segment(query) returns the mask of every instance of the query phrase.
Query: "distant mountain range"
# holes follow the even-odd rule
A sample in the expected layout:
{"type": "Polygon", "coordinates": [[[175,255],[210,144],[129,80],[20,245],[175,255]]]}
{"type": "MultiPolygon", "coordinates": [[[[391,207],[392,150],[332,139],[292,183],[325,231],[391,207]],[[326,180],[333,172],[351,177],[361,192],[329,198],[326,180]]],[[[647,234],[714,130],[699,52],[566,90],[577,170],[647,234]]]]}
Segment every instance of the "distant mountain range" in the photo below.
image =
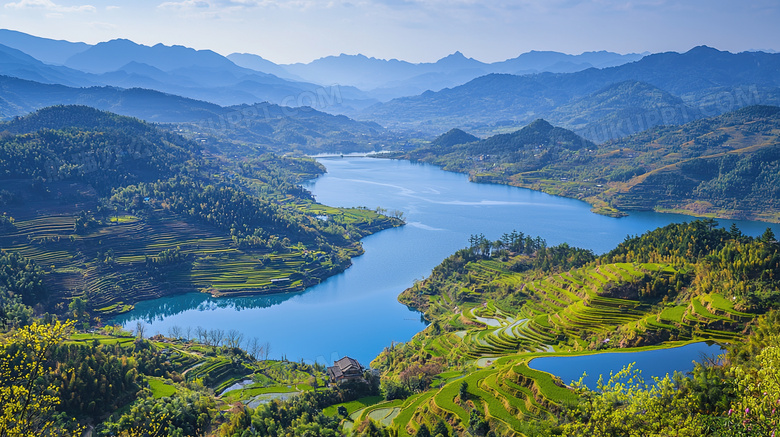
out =
{"type": "Polygon", "coordinates": [[[117,39],[92,46],[81,43],[72,43],[41,38],[10,31],[0,31],[0,74],[46,83],[82,87],[110,85],[125,88],[146,88],[223,105],[250,104],[265,102],[294,106],[335,107],[340,106],[360,108],[378,102],[352,86],[339,86],[336,91],[312,83],[283,79],[273,75],[238,66],[228,59],[210,50],[197,50],[180,46],[167,46],[160,44],[151,47],[137,44],[129,40],[117,39]],[[321,99],[320,95],[330,96],[335,93],[337,98],[321,99]],[[42,59],[36,59],[31,53],[37,54],[42,59]]]}
{"type": "Polygon", "coordinates": [[[296,111],[296,123],[260,129],[243,129],[241,139],[273,143],[279,149],[286,141],[293,150],[317,150],[323,143],[315,138],[335,139],[336,132],[348,139],[338,147],[365,149],[385,127],[429,138],[458,127],[483,137],[513,131],[541,117],[597,143],[626,136],[660,125],[681,124],[756,104],[780,104],[780,54],[758,52],[728,53],[701,45],[685,53],[634,54],[624,55],[603,51],[570,55],[554,52],[532,51],[502,62],[484,63],[458,52],[431,63],[413,63],[354,55],[329,56],[306,64],[277,65],[256,55],[235,53],[226,57],[212,51],[165,45],[144,46],[122,38],[93,45],[41,38],[18,32],[0,29],[0,76],[0,115],[10,117],[53,104],[84,104],[153,121],[184,122],[218,118],[246,110],[253,114],[259,107],[277,114],[296,107],[315,109],[296,111]],[[322,129],[335,121],[336,130],[322,132],[298,125],[302,113],[322,129]],[[345,115],[364,122],[345,119],[328,119],[324,113],[345,115]],[[358,140],[365,134],[373,140],[358,140]],[[296,125],[302,133],[292,132],[296,125]]]}
{"type": "Polygon", "coordinates": [[[298,78],[323,85],[338,84],[348,84],[368,92],[371,97],[384,101],[395,97],[419,94],[428,90],[437,91],[447,87],[457,86],[475,78],[492,73],[529,74],[544,72],[575,72],[590,68],[602,68],[620,65],[641,59],[645,54],[630,54],[624,55],[603,51],[573,55],[548,51],[532,51],[501,62],[484,63],[456,52],[433,63],[412,63],[395,59],[387,60],[359,55],[341,55],[321,58],[306,64],[300,63],[284,65],[276,65],[256,55],[232,54],[227,57],[237,64],[249,68],[254,68],[288,78],[298,78]]]}
{"type": "Polygon", "coordinates": [[[480,77],[460,86],[397,99],[370,107],[355,115],[358,119],[373,120],[391,127],[420,129],[432,134],[459,127],[486,135],[522,126],[538,118],[544,118],[595,141],[622,137],[662,124],[679,124],[705,116],[712,116],[753,104],[777,104],[780,100],[780,55],[757,52],[746,52],[735,54],[701,46],[682,54],[673,52],[650,55],[632,63],[601,69],[592,68],[574,73],[546,73],[527,75],[492,74],[480,77]]]}
{"type": "Polygon", "coordinates": [[[345,55],[325,57],[306,64],[278,65],[257,55],[235,53],[225,57],[210,50],[197,50],[181,46],[167,46],[160,44],[149,47],[124,39],[117,39],[93,45],[41,38],[15,31],[0,29],[0,44],[27,54],[40,62],[23,65],[26,71],[2,69],[0,73],[32,80],[39,80],[75,86],[105,85],[148,88],[227,105],[266,101],[288,105],[308,104],[308,96],[324,87],[339,85],[340,103],[317,108],[341,113],[358,110],[377,102],[458,85],[489,73],[524,74],[542,72],[571,72],[593,67],[600,68],[622,64],[640,59],[642,54],[621,55],[609,52],[587,52],[576,56],[555,52],[530,52],[505,61],[488,64],[469,58],[458,52],[431,63],[410,63],[405,61],[370,58],[363,55],[345,55]],[[53,80],[55,71],[59,80],[53,80]]]}

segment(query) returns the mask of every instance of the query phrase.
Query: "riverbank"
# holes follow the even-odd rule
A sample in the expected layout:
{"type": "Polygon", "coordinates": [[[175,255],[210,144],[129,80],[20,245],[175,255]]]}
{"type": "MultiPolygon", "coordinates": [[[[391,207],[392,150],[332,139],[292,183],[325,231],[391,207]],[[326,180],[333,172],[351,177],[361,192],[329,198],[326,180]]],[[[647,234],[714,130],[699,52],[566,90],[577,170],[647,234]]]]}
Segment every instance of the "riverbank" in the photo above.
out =
{"type": "MultiPolygon", "coordinates": [[[[733,269],[715,262],[726,252],[738,251],[736,264],[747,260],[753,251],[778,252],[778,243],[769,237],[754,238],[712,227],[706,221],[670,226],[625,241],[601,257],[588,257],[567,245],[549,246],[529,236],[509,235],[499,241],[476,242],[443,261],[430,276],[404,291],[398,299],[424,311],[431,325],[405,344],[384,350],[371,364],[389,378],[408,379],[410,356],[427,387],[416,400],[404,403],[392,424],[404,435],[414,435],[417,427],[402,422],[412,416],[417,423],[429,423],[435,417],[451,417],[467,428],[470,409],[484,409],[486,418],[503,433],[522,432],[525,422],[539,418],[543,411],[551,413],[577,405],[577,394],[567,386],[585,371],[591,376],[584,382],[592,387],[598,374],[616,373],[635,361],[648,382],[651,376],[692,370],[691,359],[698,359],[702,342],[731,343],[742,341],[751,320],[772,304],[730,294],[720,281],[737,281],[731,284],[750,282],[733,269]],[[543,365],[539,360],[595,360],[591,365],[566,363],[556,366],[543,365]],[[671,354],[674,359],[640,359],[643,354],[671,354]],[[718,283],[705,285],[704,277],[711,278],[719,274],[718,283]],[[523,247],[534,242],[531,251],[523,247]],[[464,402],[465,395],[474,405],[464,402]]],[[[749,268],[751,272],[780,269],[776,260],[749,268]]],[[[776,293],[778,284],[772,283],[759,292],[776,293]]]]}

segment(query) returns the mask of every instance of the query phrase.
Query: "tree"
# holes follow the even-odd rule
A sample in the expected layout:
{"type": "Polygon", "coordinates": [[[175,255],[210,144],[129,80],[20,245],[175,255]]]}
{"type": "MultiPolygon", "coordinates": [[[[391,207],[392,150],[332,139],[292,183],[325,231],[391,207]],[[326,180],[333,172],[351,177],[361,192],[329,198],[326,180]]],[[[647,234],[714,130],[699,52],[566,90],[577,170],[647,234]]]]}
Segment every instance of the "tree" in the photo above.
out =
{"type": "Polygon", "coordinates": [[[84,322],[87,314],[87,301],[80,297],[76,297],[69,303],[68,308],[71,312],[74,318],[80,322],[84,322]]]}
{"type": "Polygon", "coordinates": [[[732,371],[738,387],[736,391],[739,395],[737,400],[728,411],[726,420],[722,423],[724,435],[742,436],[747,435],[762,435],[773,436],[780,432],[780,386],[780,346],[778,346],[778,337],[769,340],[776,344],[766,347],[748,364],[736,366],[732,371]]]}
{"type": "Polygon", "coordinates": [[[219,347],[222,343],[225,337],[225,332],[221,329],[213,329],[209,331],[208,336],[210,337],[211,345],[215,347],[219,347]]]}
{"type": "Polygon", "coordinates": [[[338,414],[344,417],[347,417],[349,413],[346,407],[342,405],[340,405],[337,410],[338,414]]]}
{"type": "Polygon", "coordinates": [[[205,345],[208,345],[209,335],[207,330],[200,326],[196,326],[196,335],[201,343],[205,345]]]}
{"type": "Polygon", "coordinates": [[[60,402],[57,393],[58,388],[54,385],[46,385],[40,381],[49,370],[46,361],[48,352],[67,337],[73,325],[72,321],[62,324],[58,321],[53,324],[44,324],[34,323],[19,330],[0,349],[0,403],[3,407],[0,417],[0,436],[39,436],[58,435],[59,430],[55,428],[52,418],[55,408],[60,402]]]}
{"type": "Polygon", "coordinates": [[[775,236],[771,228],[767,227],[765,231],[760,238],[761,241],[768,243],[774,242],[775,240],[775,236]]]}
{"type": "Polygon", "coordinates": [[[144,322],[140,321],[137,321],[136,326],[136,334],[137,338],[142,339],[145,337],[146,326],[144,322]]]}
{"type": "Polygon", "coordinates": [[[489,430],[489,423],[485,419],[483,415],[477,410],[473,409],[470,413],[469,424],[469,428],[475,435],[482,436],[486,435],[489,430]]]}
{"type": "Polygon", "coordinates": [[[227,332],[226,337],[226,341],[228,346],[232,348],[239,348],[243,340],[244,334],[235,329],[232,329],[227,332]]]}
{"type": "Polygon", "coordinates": [[[430,432],[426,424],[422,424],[415,435],[415,437],[432,437],[430,432]]]}
{"type": "Polygon", "coordinates": [[[603,437],[619,435],[673,435],[683,437],[691,437],[705,435],[705,424],[702,416],[693,407],[698,403],[690,391],[682,393],[668,376],[663,379],[654,378],[655,384],[646,384],[638,371],[630,365],[613,375],[606,384],[600,379],[595,392],[587,389],[580,380],[574,386],[580,400],[579,405],[563,428],[563,436],[586,436],[603,437]]]}
{"type": "Polygon", "coordinates": [[[254,337],[247,342],[246,349],[249,354],[254,360],[258,360],[263,356],[264,348],[259,341],[257,337],[254,337]]]}
{"type": "Polygon", "coordinates": [[[439,420],[433,430],[433,436],[436,437],[440,436],[445,437],[449,437],[449,430],[447,426],[444,422],[443,420],[439,420]]]}
{"type": "Polygon", "coordinates": [[[172,325],[168,330],[168,332],[171,338],[175,339],[179,339],[182,335],[182,331],[181,327],[177,325],[172,325]]]}
{"type": "Polygon", "coordinates": [[[460,385],[459,394],[461,402],[465,402],[468,398],[468,385],[467,381],[463,381],[460,385]]]}

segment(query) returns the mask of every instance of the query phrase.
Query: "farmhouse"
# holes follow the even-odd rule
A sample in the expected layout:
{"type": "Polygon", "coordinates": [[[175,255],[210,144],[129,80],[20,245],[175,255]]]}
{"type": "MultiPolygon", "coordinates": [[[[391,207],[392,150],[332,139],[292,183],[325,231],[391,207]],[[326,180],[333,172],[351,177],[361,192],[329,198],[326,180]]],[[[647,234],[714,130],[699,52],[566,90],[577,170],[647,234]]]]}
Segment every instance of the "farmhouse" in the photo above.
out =
{"type": "Polygon", "coordinates": [[[363,380],[363,368],[357,360],[349,357],[345,357],[336,361],[333,366],[327,368],[327,373],[331,382],[336,383],[352,380],[363,380]]]}

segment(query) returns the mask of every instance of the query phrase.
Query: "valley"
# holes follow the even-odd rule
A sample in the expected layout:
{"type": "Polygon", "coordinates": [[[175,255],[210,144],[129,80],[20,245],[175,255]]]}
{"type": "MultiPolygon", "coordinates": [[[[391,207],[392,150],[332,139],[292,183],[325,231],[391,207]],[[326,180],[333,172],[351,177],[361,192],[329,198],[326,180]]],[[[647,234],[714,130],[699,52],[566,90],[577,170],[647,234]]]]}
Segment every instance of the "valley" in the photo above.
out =
{"type": "MultiPolygon", "coordinates": [[[[224,52],[160,42],[140,43],[124,38],[78,43],[0,29],[0,378],[0,435],[473,437],[522,436],[731,436],[774,435],[780,428],[778,316],[780,267],[779,54],[770,50],[728,51],[701,45],[677,52],[644,53],[527,51],[508,59],[483,62],[458,52],[418,63],[355,54],[327,55],[308,62],[275,63],[252,52],[224,52]]],[[[43,2],[49,20],[80,13],[100,15],[131,6],[68,6],[43,2]]],[[[219,24],[215,2],[165,2],[150,17],[197,8],[219,24]]],[[[274,8],[232,1],[229,13],[274,8]]],[[[29,2],[10,2],[5,13],[22,15],[29,2]]]]}

